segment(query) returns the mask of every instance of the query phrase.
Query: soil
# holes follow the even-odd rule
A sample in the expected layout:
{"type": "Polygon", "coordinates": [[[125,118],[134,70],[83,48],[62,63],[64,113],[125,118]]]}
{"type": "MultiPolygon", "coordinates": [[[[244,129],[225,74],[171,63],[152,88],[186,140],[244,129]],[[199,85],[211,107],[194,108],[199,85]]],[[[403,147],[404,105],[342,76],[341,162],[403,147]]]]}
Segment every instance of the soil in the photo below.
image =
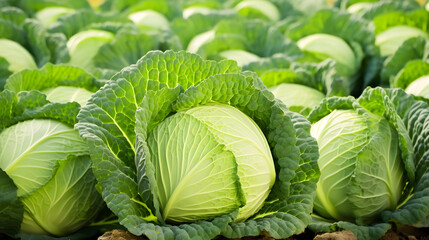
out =
{"type": "MultiPolygon", "coordinates": [[[[396,228],[390,230],[381,238],[378,240],[429,240],[429,228],[416,228],[409,226],[405,226],[398,229],[396,228]]],[[[308,230],[303,233],[299,235],[293,236],[282,240],[357,240],[353,233],[349,231],[343,231],[331,233],[315,234],[308,230]]],[[[112,230],[114,231],[107,232],[97,239],[100,240],[149,240],[145,237],[139,237],[132,234],[128,232],[120,230],[112,230]]],[[[274,240],[275,239],[270,237],[264,236],[255,236],[251,237],[246,237],[239,240],[274,240]]],[[[221,237],[215,240],[228,240],[225,238],[221,237]]],[[[239,239],[228,239],[231,240],[237,240],[239,239]]]]}

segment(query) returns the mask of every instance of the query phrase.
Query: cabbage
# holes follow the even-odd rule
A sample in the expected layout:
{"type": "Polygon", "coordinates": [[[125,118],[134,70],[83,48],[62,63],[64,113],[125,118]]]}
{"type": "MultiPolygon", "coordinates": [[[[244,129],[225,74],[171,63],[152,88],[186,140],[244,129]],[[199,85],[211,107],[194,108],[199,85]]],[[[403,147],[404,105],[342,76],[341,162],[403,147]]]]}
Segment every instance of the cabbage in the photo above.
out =
{"type": "Polygon", "coordinates": [[[25,210],[21,229],[22,233],[62,236],[72,233],[91,221],[98,208],[99,198],[94,186],[95,182],[91,172],[91,163],[88,157],[67,157],[71,155],[87,155],[89,151],[87,146],[77,132],[71,127],[53,120],[28,120],[9,127],[0,133],[0,168],[7,173],[17,186],[18,193],[25,210]]]}
{"type": "Polygon", "coordinates": [[[403,25],[404,26],[395,26],[388,29],[376,35],[376,45],[380,48],[380,52],[381,56],[389,56],[395,53],[395,52],[407,39],[420,36],[429,39],[429,34],[417,28],[403,25]]]}
{"type": "Polygon", "coordinates": [[[94,68],[94,64],[92,60],[96,55],[98,51],[104,44],[109,42],[113,40],[114,34],[106,31],[98,30],[86,30],[78,33],[74,35],[68,40],[67,45],[68,51],[69,49],[70,59],[69,64],[81,67],[85,69],[90,70],[94,68]]]}
{"type": "Polygon", "coordinates": [[[71,234],[79,230],[94,220],[103,207],[103,201],[95,187],[96,182],[92,170],[92,163],[90,158],[88,145],[73,127],[79,107],[78,103],[51,103],[45,100],[46,96],[38,91],[25,91],[16,93],[6,89],[0,93],[0,102],[3,108],[11,111],[8,113],[0,112],[0,184],[9,181],[9,186],[1,189],[5,195],[17,197],[0,202],[1,207],[5,210],[0,216],[2,223],[7,222],[8,229],[0,228],[1,232],[14,237],[29,237],[33,234],[59,237],[71,234]]]}
{"type": "Polygon", "coordinates": [[[43,9],[37,12],[36,11],[35,18],[38,19],[45,27],[49,27],[57,21],[59,17],[65,15],[70,14],[75,12],[75,10],[70,8],[62,7],[47,7],[43,9]]]}
{"type": "Polygon", "coordinates": [[[291,83],[282,83],[273,87],[269,88],[276,98],[280,99],[291,111],[300,112],[306,109],[312,109],[320,103],[322,99],[326,97],[323,93],[313,88],[303,85],[291,83]]]}
{"type": "Polygon", "coordinates": [[[360,63],[356,61],[356,57],[353,51],[349,45],[342,39],[336,36],[327,34],[317,33],[319,34],[313,34],[300,39],[297,43],[301,50],[309,53],[318,60],[321,61],[330,58],[334,59],[337,63],[336,69],[340,75],[346,76],[350,76],[355,74],[359,67],[360,63]]]}
{"type": "Polygon", "coordinates": [[[429,116],[429,106],[424,102],[416,100],[413,96],[406,93],[401,89],[386,89],[379,87],[366,89],[359,98],[347,97],[339,97],[325,98],[307,117],[312,122],[311,133],[318,141],[320,157],[318,161],[321,173],[316,192],[313,220],[309,227],[312,231],[331,231],[335,229],[351,230],[358,239],[378,239],[396,224],[417,225],[424,225],[429,213],[429,207],[426,203],[429,195],[429,178],[427,153],[429,150],[424,140],[427,134],[425,130],[429,116]]]}
{"type": "Polygon", "coordinates": [[[389,123],[386,119],[370,114],[367,119],[353,110],[336,110],[312,125],[311,134],[317,139],[320,149],[320,157],[318,162],[321,173],[316,192],[315,211],[322,216],[332,220],[354,222],[360,224],[368,224],[379,218],[379,214],[385,210],[394,210],[398,204],[405,182],[405,172],[400,156],[398,133],[389,123]]]}
{"type": "Polygon", "coordinates": [[[135,12],[129,15],[129,19],[133,21],[136,25],[144,29],[155,29],[162,30],[164,31],[169,29],[169,22],[167,18],[163,15],[155,11],[151,10],[145,10],[141,11],[135,12]]]}
{"type": "Polygon", "coordinates": [[[284,238],[304,230],[309,222],[317,176],[317,144],[309,133],[310,124],[301,115],[291,112],[279,101],[275,99],[254,73],[241,71],[236,62],[231,60],[213,61],[203,60],[200,56],[186,52],[152,51],[147,54],[134,65],[124,69],[92,96],[79,113],[76,127],[81,135],[90,144],[94,173],[99,183],[103,197],[109,207],[118,217],[120,223],[135,235],[144,235],[151,239],[193,238],[210,239],[220,235],[230,238],[267,234],[276,238],[284,238]]]}
{"type": "Polygon", "coordinates": [[[252,18],[257,18],[261,17],[261,18],[270,20],[275,22],[280,20],[280,13],[276,6],[269,1],[263,0],[246,0],[239,2],[234,8],[238,13],[247,17],[252,18]]]}
{"type": "Polygon", "coordinates": [[[37,66],[31,54],[23,47],[19,44],[13,41],[6,39],[0,39],[0,46],[2,50],[0,53],[0,57],[6,58],[4,59],[9,63],[8,70],[12,72],[16,72],[20,71],[24,69],[36,69],[37,66]]]}

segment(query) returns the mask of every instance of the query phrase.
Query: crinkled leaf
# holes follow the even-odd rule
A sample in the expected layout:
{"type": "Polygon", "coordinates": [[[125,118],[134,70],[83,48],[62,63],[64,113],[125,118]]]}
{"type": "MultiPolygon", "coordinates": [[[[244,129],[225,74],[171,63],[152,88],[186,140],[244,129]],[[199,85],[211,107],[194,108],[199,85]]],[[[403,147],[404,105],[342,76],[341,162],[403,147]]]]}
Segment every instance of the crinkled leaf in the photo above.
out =
{"type": "Polygon", "coordinates": [[[426,204],[429,198],[429,165],[427,137],[428,136],[427,125],[429,118],[429,107],[426,102],[416,101],[412,96],[407,94],[402,89],[393,89],[388,91],[388,93],[407,129],[413,145],[414,153],[414,159],[416,166],[416,170],[415,174],[416,180],[413,191],[411,194],[411,198],[406,201],[400,208],[395,211],[389,211],[384,213],[383,218],[386,221],[394,219],[396,221],[403,224],[416,224],[422,221],[429,216],[429,206],[426,204]]]}
{"type": "Polygon", "coordinates": [[[13,75],[8,80],[4,88],[16,92],[34,90],[42,90],[59,86],[72,86],[86,89],[95,92],[102,84],[93,77],[80,68],[72,66],[62,65],[53,65],[49,63],[39,70],[24,70],[13,75]]]}
{"type": "Polygon", "coordinates": [[[31,91],[25,91],[17,93],[7,90],[5,90],[0,93],[0,104],[2,107],[0,111],[0,129],[3,129],[20,121],[22,121],[37,118],[47,118],[54,119],[72,126],[76,123],[76,116],[81,106],[77,102],[63,103],[51,103],[46,100],[46,96],[38,91],[33,90],[31,91]]]}
{"type": "Polygon", "coordinates": [[[409,180],[411,184],[415,184],[415,164],[413,158],[414,152],[411,140],[404,123],[401,118],[396,112],[396,108],[395,107],[389,98],[385,90],[379,87],[373,89],[367,88],[362,94],[358,101],[361,106],[372,113],[385,118],[391,123],[396,130],[398,134],[399,140],[399,146],[401,150],[401,158],[404,164],[405,170],[409,180]]]}

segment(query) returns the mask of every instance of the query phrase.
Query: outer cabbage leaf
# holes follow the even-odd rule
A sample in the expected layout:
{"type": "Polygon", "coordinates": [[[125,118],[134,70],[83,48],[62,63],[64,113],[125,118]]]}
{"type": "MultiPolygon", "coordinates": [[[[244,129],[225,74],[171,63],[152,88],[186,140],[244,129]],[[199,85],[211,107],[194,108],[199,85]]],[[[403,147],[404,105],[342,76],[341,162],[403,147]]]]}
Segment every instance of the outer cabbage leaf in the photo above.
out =
{"type": "Polygon", "coordinates": [[[46,100],[46,96],[38,91],[33,90],[16,93],[9,90],[0,91],[0,104],[3,108],[0,108],[0,129],[2,129],[18,122],[35,118],[47,118],[54,119],[67,124],[73,125],[77,122],[76,117],[79,110],[80,106],[77,102],[65,103],[51,103],[46,100]]]}
{"type": "Polygon", "coordinates": [[[429,173],[428,146],[426,141],[427,135],[427,131],[426,131],[429,113],[429,108],[427,103],[415,100],[413,96],[406,94],[402,89],[394,89],[388,90],[388,94],[396,108],[396,110],[402,119],[407,129],[409,135],[412,141],[414,152],[414,160],[416,167],[415,177],[416,183],[409,199],[398,209],[395,211],[386,212],[383,217],[385,221],[396,221],[402,224],[417,224],[425,220],[429,215],[429,206],[426,204],[429,198],[429,186],[428,181],[429,173]]]}
{"type": "Polygon", "coordinates": [[[104,84],[99,82],[95,78],[79,68],[71,66],[61,65],[53,65],[49,63],[39,70],[25,70],[10,76],[4,88],[16,92],[34,90],[42,90],[59,86],[73,86],[86,89],[94,92],[104,84]]]}

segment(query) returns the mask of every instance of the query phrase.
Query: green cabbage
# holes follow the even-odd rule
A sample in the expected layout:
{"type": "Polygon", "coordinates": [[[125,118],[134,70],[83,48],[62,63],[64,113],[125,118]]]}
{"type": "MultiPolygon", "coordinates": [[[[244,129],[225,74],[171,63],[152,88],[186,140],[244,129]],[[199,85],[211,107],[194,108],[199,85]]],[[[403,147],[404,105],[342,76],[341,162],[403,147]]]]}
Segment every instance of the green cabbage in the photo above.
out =
{"type": "Polygon", "coordinates": [[[13,41],[6,39],[0,39],[0,46],[2,50],[0,53],[0,57],[2,57],[9,63],[8,70],[12,72],[17,72],[26,69],[36,69],[37,66],[31,54],[23,47],[19,44],[13,41]]]}
{"type": "Polygon", "coordinates": [[[318,161],[321,174],[316,191],[315,210],[320,215],[329,219],[353,222],[360,224],[368,224],[380,218],[379,214],[385,210],[394,210],[398,204],[405,182],[404,168],[400,158],[399,141],[397,132],[386,120],[374,115],[363,116],[352,110],[335,110],[311,126],[311,135],[317,139],[320,149],[320,157],[318,161]]]}
{"type": "Polygon", "coordinates": [[[375,44],[380,48],[380,52],[381,56],[388,56],[393,55],[398,48],[408,39],[414,37],[419,37],[417,36],[423,37],[427,39],[429,38],[429,34],[417,28],[409,26],[398,26],[392,27],[378,34],[377,33],[375,44]]]}

